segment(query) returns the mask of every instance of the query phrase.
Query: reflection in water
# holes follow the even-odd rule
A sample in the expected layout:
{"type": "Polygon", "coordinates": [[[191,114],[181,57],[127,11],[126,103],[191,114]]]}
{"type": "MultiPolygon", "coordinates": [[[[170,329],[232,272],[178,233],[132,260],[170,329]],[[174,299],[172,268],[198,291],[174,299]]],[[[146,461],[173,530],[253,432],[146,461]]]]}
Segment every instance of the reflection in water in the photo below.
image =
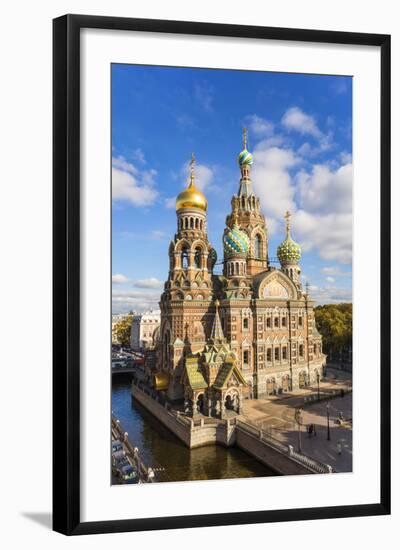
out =
{"type": "Polygon", "coordinates": [[[162,473],[157,475],[158,481],[178,481],[269,476],[276,475],[265,466],[236,447],[227,449],[220,446],[209,446],[191,450],[186,447],[168,430],[139,404],[131,398],[130,387],[130,377],[121,376],[113,378],[112,397],[112,407],[114,416],[119,419],[124,430],[128,432],[130,441],[138,447],[145,463],[149,466],[162,469],[162,473]]]}

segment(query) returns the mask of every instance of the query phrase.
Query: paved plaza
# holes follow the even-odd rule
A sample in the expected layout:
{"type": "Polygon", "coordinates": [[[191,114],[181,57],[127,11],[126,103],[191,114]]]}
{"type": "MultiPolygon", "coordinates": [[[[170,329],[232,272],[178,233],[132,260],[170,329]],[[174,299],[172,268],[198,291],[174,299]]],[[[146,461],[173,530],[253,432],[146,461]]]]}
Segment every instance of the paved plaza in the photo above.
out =
{"type": "Polygon", "coordinates": [[[303,453],[321,462],[331,465],[335,472],[347,472],[352,471],[352,393],[346,393],[343,397],[339,396],[326,399],[332,390],[351,389],[351,377],[339,371],[330,371],[324,381],[320,383],[320,395],[321,401],[309,401],[311,395],[317,396],[319,388],[313,387],[280,396],[272,397],[268,399],[248,400],[243,402],[241,418],[246,421],[261,428],[269,433],[274,437],[287,444],[293,445],[294,449],[298,451],[299,443],[303,453]],[[295,419],[295,412],[297,408],[301,408],[300,442],[299,439],[299,427],[295,419]],[[307,429],[310,424],[315,424],[315,433],[309,436],[307,429]],[[329,414],[329,431],[330,441],[328,438],[328,412],[329,414]],[[338,422],[339,416],[343,421],[338,422]],[[330,407],[327,412],[327,403],[330,407]]]}

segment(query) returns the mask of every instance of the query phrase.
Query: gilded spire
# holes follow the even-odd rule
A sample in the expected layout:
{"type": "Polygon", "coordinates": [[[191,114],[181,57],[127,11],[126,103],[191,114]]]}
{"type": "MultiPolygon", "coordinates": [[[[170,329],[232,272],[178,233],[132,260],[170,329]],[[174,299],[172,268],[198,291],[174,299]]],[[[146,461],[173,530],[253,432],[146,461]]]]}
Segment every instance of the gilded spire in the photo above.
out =
{"type": "Polygon", "coordinates": [[[245,126],[243,129],[243,149],[246,150],[247,150],[247,129],[245,126]]]}
{"type": "Polygon", "coordinates": [[[193,152],[192,155],[190,163],[190,179],[189,188],[194,186],[195,182],[195,155],[193,152]]]}
{"type": "Polygon", "coordinates": [[[286,221],[286,238],[288,238],[290,237],[290,233],[291,223],[290,224],[291,213],[288,211],[286,211],[286,213],[284,217],[286,221]]]}

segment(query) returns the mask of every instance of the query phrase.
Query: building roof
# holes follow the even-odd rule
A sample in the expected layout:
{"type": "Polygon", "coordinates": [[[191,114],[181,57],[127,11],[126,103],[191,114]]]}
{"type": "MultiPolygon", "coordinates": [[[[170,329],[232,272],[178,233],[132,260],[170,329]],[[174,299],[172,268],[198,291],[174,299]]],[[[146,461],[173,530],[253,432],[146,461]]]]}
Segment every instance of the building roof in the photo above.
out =
{"type": "Polygon", "coordinates": [[[247,385],[245,380],[242,375],[240,371],[237,367],[235,362],[225,362],[223,366],[220,369],[213,385],[216,389],[221,389],[225,388],[227,384],[233,373],[236,375],[240,383],[244,385],[247,385]]]}
{"type": "Polygon", "coordinates": [[[154,377],[154,385],[156,390],[167,390],[169,385],[169,379],[168,374],[164,373],[156,373],[154,377]]]}
{"type": "Polygon", "coordinates": [[[190,357],[186,359],[185,366],[185,370],[189,384],[192,389],[204,389],[207,387],[207,383],[201,371],[199,363],[199,357],[190,357]]]}

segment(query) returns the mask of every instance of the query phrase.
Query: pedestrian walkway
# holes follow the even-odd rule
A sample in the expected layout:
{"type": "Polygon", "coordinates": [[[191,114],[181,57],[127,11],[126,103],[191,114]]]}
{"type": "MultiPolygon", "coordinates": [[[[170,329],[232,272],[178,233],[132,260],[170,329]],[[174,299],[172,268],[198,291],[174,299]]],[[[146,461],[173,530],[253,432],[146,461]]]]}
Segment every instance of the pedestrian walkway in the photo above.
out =
{"type": "MultiPolygon", "coordinates": [[[[352,471],[352,393],[347,393],[342,397],[336,397],[318,402],[304,404],[304,396],[316,392],[314,390],[301,391],[284,398],[249,400],[244,401],[241,416],[244,420],[268,432],[283,443],[292,445],[296,450],[300,448],[303,453],[321,462],[331,465],[335,472],[347,472],[352,471]],[[295,418],[295,412],[297,408],[302,408],[300,428],[295,418]],[[310,438],[306,428],[311,424],[315,425],[315,431],[310,438]],[[343,420],[339,425],[338,421],[339,415],[343,420]],[[328,413],[329,415],[329,440],[328,437],[328,413]]],[[[330,387],[330,382],[321,384],[320,390],[321,394],[330,387]]]]}

